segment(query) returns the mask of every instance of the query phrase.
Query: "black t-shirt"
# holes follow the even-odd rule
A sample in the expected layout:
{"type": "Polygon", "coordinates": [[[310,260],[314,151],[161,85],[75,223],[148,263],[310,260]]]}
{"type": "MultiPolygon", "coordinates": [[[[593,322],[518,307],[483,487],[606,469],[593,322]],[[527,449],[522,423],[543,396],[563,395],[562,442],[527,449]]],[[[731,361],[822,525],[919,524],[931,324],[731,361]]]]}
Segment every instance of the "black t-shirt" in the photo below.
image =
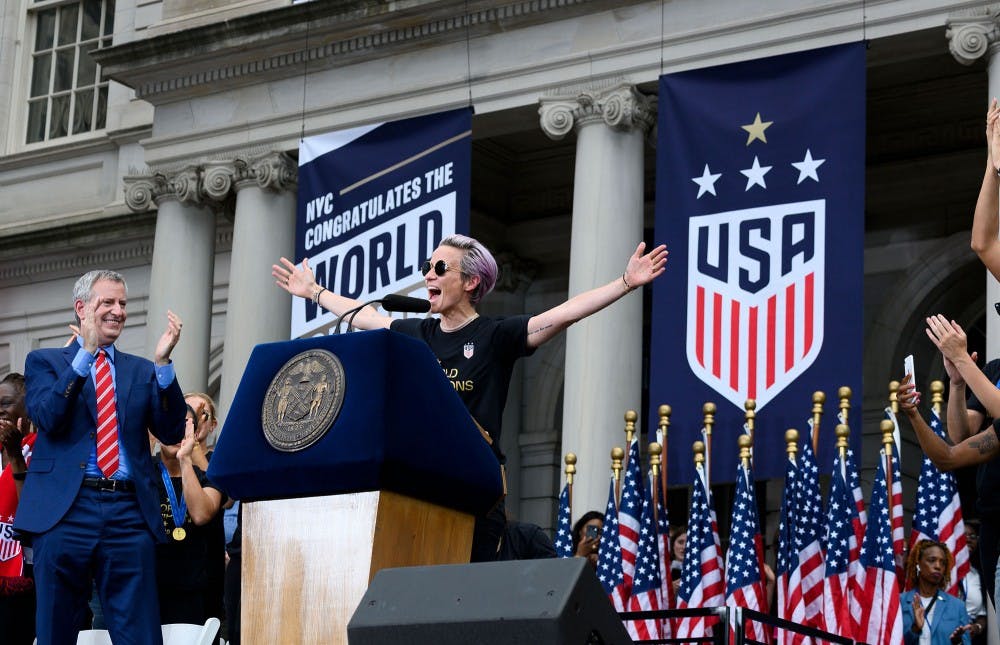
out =
{"type": "MultiPolygon", "coordinates": [[[[977,491],[978,495],[977,506],[981,513],[1000,511],[1000,458],[995,458],[977,467],[977,491]]],[[[986,417],[982,425],[977,431],[989,431],[997,433],[1000,439],[1000,429],[993,425],[994,421],[976,395],[969,390],[967,409],[982,413],[986,417]]],[[[983,370],[988,379],[1000,389],[1000,359],[994,359],[986,364],[983,370]]]]}
{"type": "MultiPolygon", "coordinates": [[[[168,537],[167,544],[157,544],[156,552],[157,568],[157,583],[161,590],[204,590],[208,581],[207,571],[212,560],[225,558],[222,552],[214,552],[213,532],[215,528],[212,522],[202,526],[196,526],[187,513],[181,526],[186,532],[185,539],[178,541],[173,539],[172,532],[176,526],[171,506],[161,477],[157,477],[161,514],[164,529],[168,537]]],[[[218,489],[198,467],[193,468],[202,487],[218,489]]],[[[178,501],[182,496],[181,477],[170,477],[178,501]]],[[[222,504],[227,500],[226,495],[222,492],[222,504]]],[[[161,472],[158,464],[156,465],[157,474],[161,472]]],[[[155,463],[159,464],[159,459],[154,458],[155,463]]]]}
{"type": "Polygon", "coordinates": [[[438,360],[447,377],[473,417],[489,434],[493,441],[494,452],[500,455],[499,447],[502,417],[514,365],[518,358],[532,354],[534,350],[527,345],[527,324],[530,316],[522,315],[506,318],[479,317],[464,327],[453,332],[442,332],[438,318],[394,320],[391,326],[391,330],[421,339],[428,345],[438,360]]]}

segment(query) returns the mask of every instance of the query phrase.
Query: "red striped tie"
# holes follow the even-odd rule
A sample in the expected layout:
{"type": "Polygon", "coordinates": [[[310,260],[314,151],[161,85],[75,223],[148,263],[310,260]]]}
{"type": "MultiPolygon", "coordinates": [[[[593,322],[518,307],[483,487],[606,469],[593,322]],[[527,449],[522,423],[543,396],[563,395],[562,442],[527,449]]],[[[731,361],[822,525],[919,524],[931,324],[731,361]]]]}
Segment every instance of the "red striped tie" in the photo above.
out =
{"type": "Polygon", "coordinates": [[[118,470],[119,460],[118,432],[114,384],[112,380],[110,368],[105,350],[101,349],[98,354],[96,361],[97,426],[97,464],[99,468],[106,477],[110,477],[118,470]]]}

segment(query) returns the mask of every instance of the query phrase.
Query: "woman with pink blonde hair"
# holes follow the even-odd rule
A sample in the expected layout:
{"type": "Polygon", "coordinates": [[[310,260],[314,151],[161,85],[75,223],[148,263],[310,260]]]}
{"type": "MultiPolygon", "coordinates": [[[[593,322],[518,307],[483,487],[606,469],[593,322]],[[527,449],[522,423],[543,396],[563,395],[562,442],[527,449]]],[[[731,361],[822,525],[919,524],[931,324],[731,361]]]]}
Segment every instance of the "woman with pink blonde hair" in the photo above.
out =
{"type": "MultiPolygon", "coordinates": [[[[475,239],[461,234],[444,238],[421,268],[433,317],[400,320],[378,313],[374,306],[361,309],[354,318],[354,326],[366,330],[386,328],[421,339],[430,347],[456,391],[490,442],[499,460],[504,461],[499,445],[502,417],[514,364],[518,358],[528,355],[572,324],[603,309],[637,288],[649,283],[664,272],[668,253],[664,244],[645,254],[645,243],[640,243],[626,262],[623,273],[604,285],[574,296],[565,302],[539,314],[507,317],[481,317],[475,308],[495,286],[498,274],[497,263],[488,249],[475,239]]],[[[278,285],[293,295],[310,299],[337,316],[361,306],[361,302],[335,294],[317,284],[306,257],[300,268],[284,257],[271,270],[278,285]]],[[[477,518],[472,561],[494,560],[504,525],[504,510],[502,501],[486,518],[477,518]]]]}

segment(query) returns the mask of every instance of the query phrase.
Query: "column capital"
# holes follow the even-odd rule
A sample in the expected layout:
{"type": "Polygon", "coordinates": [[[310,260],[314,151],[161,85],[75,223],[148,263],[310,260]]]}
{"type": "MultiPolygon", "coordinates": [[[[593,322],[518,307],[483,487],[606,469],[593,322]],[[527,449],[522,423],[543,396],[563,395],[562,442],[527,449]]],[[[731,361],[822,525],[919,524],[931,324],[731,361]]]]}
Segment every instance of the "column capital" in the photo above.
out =
{"type": "Polygon", "coordinates": [[[541,97],[539,111],[541,128],[546,135],[555,140],[560,140],[572,130],[590,123],[601,122],[615,129],[625,131],[638,129],[645,133],[654,125],[656,114],[656,97],[642,94],[633,85],[623,81],[616,81],[612,84],[603,86],[588,86],[577,88],[562,88],[550,95],[541,97]]]}
{"type": "Polygon", "coordinates": [[[175,200],[188,205],[202,205],[200,170],[198,166],[189,165],[178,169],[168,171],[162,170],[130,175],[123,178],[126,205],[134,212],[142,212],[150,209],[154,203],[158,205],[166,200],[175,200]]]}
{"type": "Polygon", "coordinates": [[[964,65],[971,65],[990,51],[1000,40],[1000,28],[998,28],[998,18],[1000,14],[995,7],[982,7],[950,16],[947,21],[946,36],[948,40],[950,53],[960,63],[964,65]]]}
{"type": "Polygon", "coordinates": [[[236,178],[235,187],[237,191],[248,186],[254,186],[274,192],[282,192],[294,188],[297,184],[297,168],[295,162],[287,153],[275,151],[249,158],[238,159],[234,162],[239,164],[241,169],[240,175],[236,178]]]}

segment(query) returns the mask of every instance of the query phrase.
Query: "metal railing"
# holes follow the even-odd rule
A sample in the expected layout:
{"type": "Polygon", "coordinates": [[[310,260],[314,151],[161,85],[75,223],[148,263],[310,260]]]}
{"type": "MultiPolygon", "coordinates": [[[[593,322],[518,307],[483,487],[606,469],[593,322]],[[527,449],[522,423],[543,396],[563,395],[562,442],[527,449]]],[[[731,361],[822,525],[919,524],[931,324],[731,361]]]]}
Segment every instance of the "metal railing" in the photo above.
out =
{"type": "Polygon", "coordinates": [[[804,626],[750,609],[726,607],[683,609],[630,612],[619,612],[619,616],[623,621],[646,620],[656,619],[669,620],[675,625],[683,618],[691,618],[704,617],[712,635],[698,638],[672,638],[639,640],[635,643],[671,645],[706,644],[715,645],[768,645],[747,635],[753,631],[747,629],[748,624],[757,623],[765,626],[766,630],[772,634],[778,629],[811,637],[813,645],[855,645],[855,641],[810,627],[804,626]]]}

